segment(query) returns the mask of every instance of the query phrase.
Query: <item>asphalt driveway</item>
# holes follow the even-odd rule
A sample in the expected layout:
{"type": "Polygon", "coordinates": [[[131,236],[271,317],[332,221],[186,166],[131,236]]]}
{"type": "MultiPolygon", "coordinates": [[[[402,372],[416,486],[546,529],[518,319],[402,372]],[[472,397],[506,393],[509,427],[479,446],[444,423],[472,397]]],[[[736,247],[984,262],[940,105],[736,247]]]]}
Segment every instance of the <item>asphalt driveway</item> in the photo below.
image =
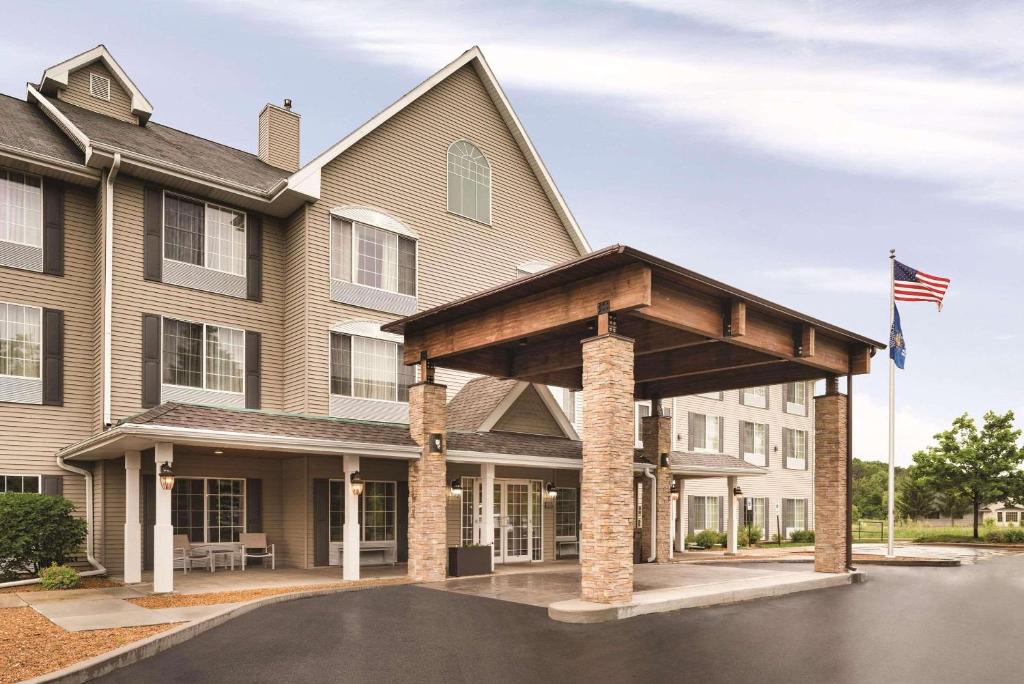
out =
{"type": "Polygon", "coordinates": [[[556,681],[561,682],[669,681],[846,682],[936,682],[1009,680],[1019,678],[1020,616],[1024,614],[1024,556],[1001,556],[958,568],[869,568],[868,583],[728,606],[641,617],[616,623],[570,625],[549,621],[543,608],[411,586],[391,587],[288,602],[257,610],[161,654],[104,678],[105,682],[265,682],[269,681],[452,682],[556,681]]]}

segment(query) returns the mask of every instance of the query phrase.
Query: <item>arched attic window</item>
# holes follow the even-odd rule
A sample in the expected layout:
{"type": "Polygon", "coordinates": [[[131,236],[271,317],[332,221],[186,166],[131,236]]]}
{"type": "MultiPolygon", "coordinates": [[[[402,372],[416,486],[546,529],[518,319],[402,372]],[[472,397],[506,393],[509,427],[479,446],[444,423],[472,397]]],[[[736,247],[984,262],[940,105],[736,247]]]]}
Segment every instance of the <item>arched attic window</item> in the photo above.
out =
{"type": "Polygon", "coordinates": [[[448,211],[490,225],[491,215],[491,178],[489,162],[479,149],[469,141],[461,140],[452,143],[448,150],[448,211]]]}

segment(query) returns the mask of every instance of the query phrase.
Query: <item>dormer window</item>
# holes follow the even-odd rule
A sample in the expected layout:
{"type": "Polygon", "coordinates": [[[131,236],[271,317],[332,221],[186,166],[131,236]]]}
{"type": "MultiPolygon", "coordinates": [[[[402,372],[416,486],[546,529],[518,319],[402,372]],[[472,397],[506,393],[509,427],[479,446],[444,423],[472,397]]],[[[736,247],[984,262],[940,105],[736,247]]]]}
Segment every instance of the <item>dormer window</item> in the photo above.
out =
{"type": "Polygon", "coordinates": [[[111,83],[109,78],[100,74],[94,73],[89,73],[89,88],[91,96],[106,101],[110,101],[111,83]]]}

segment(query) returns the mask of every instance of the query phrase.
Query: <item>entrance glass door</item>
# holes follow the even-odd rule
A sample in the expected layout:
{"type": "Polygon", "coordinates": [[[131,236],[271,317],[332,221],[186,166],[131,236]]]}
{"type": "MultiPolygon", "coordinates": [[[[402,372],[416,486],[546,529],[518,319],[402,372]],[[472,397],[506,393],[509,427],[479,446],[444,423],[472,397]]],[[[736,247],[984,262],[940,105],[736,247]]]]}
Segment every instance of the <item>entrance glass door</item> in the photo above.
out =
{"type": "Polygon", "coordinates": [[[532,545],[531,532],[532,514],[530,502],[530,483],[526,481],[501,481],[494,484],[494,506],[493,517],[495,546],[494,551],[495,561],[505,563],[530,561],[532,557],[532,545]]]}

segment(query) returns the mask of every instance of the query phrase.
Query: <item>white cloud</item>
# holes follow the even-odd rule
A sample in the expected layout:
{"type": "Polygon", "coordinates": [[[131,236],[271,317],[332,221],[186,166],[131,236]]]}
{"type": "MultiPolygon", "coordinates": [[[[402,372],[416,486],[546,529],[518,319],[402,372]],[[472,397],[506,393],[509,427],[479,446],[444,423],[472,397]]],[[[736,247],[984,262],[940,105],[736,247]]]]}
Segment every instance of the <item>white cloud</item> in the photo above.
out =
{"type": "MultiPolygon", "coordinates": [[[[926,181],[968,200],[1024,206],[1024,145],[1011,143],[1024,139],[1024,79],[1018,73],[950,66],[949,59],[900,58],[870,50],[808,53],[783,43],[684,33],[675,36],[672,25],[641,31],[623,15],[623,5],[598,4],[569,18],[562,8],[540,4],[517,10],[480,4],[355,3],[296,0],[286,4],[268,0],[205,0],[203,6],[265,23],[298,39],[318,41],[325,49],[354,52],[371,61],[407,66],[426,76],[472,44],[481,44],[501,81],[512,86],[594,98],[595,103],[630,110],[643,120],[654,117],[803,163],[926,181]]],[[[750,22],[785,38],[810,34],[823,41],[864,42],[873,27],[835,11],[826,22],[798,23],[799,12],[784,13],[775,2],[775,15],[750,22]]],[[[960,42],[961,32],[942,30],[956,18],[895,30],[883,20],[881,34],[892,33],[889,42],[918,47],[960,42]]],[[[979,44],[1000,44],[1006,12],[984,14],[986,5],[976,5],[977,21],[969,22],[979,44]]],[[[720,8],[733,3],[690,3],[683,6],[691,15],[742,26],[740,10],[720,8]]]]}
{"type": "MultiPolygon", "coordinates": [[[[854,394],[853,409],[854,428],[853,453],[859,459],[888,461],[888,409],[887,400],[877,401],[871,394],[861,391],[854,394]]],[[[895,460],[897,465],[905,466],[912,464],[912,454],[934,444],[933,435],[948,427],[921,415],[913,408],[897,404],[896,417],[895,450],[895,460]]]]}
{"type": "Polygon", "coordinates": [[[765,271],[765,276],[772,280],[800,286],[802,290],[858,294],[884,294],[888,292],[888,282],[887,273],[843,267],[790,267],[765,271]]]}

